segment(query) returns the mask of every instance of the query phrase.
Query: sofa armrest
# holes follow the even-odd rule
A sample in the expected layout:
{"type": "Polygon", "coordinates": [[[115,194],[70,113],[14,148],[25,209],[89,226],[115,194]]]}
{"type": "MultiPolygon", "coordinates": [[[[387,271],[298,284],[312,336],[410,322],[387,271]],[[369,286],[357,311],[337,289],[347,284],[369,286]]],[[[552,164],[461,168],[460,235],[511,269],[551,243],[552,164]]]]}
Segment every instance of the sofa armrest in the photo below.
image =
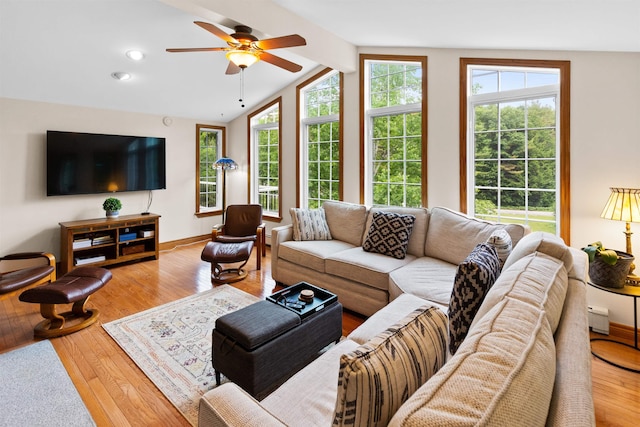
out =
{"type": "Polygon", "coordinates": [[[547,421],[547,426],[566,426],[570,425],[595,426],[594,403],[592,393],[591,360],[592,361],[587,313],[586,286],[583,278],[570,278],[561,321],[555,333],[556,355],[556,376],[552,398],[547,421]]]}
{"type": "Polygon", "coordinates": [[[278,270],[278,257],[279,245],[283,242],[293,240],[293,226],[290,224],[285,226],[274,227],[271,232],[271,270],[272,278],[277,282],[279,281],[278,270]]]}
{"type": "Polygon", "coordinates": [[[283,427],[286,425],[261,406],[260,403],[234,383],[228,382],[217,387],[204,394],[201,398],[199,403],[198,426],[201,427],[233,426],[244,427],[269,427],[274,426],[283,427]]]}

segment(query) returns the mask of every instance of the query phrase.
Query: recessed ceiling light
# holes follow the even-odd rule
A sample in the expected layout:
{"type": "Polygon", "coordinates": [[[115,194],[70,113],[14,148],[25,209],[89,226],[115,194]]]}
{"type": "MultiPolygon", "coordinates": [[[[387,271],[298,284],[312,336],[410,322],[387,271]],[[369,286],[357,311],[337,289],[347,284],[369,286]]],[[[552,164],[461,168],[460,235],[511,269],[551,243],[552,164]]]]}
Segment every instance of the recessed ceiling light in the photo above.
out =
{"type": "Polygon", "coordinates": [[[135,61],[138,61],[143,59],[145,55],[144,54],[144,53],[138,50],[130,50],[126,52],[126,56],[131,59],[135,61]]]}
{"type": "Polygon", "coordinates": [[[115,79],[120,80],[122,81],[131,79],[131,75],[129,73],[123,72],[115,72],[110,75],[115,79]]]}

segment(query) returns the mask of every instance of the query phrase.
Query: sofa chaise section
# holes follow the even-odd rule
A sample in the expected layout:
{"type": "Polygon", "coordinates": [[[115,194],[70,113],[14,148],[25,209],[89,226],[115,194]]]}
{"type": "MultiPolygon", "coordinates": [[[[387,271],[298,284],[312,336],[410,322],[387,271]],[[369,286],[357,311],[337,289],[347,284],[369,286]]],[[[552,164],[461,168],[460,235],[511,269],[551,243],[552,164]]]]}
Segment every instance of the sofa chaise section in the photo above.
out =
{"type": "MultiPolygon", "coordinates": [[[[525,236],[511,254],[495,284],[491,287],[470,326],[468,334],[457,350],[440,369],[403,401],[389,422],[390,426],[435,425],[552,426],[595,426],[591,386],[591,362],[586,304],[587,258],[585,252],[567,247],[558,237],[537,232],[525,236]]],[[[370,317],[343,340],[292,377],[260,403],[229,382],[205,394],[201,401],[200,426],[323,426],[338,425],[345,420],[339,419],[341,356],[359,351],[388,331],[400,329],[408,313],[432,303],[414,295],[403,293],[370,317]]]]}

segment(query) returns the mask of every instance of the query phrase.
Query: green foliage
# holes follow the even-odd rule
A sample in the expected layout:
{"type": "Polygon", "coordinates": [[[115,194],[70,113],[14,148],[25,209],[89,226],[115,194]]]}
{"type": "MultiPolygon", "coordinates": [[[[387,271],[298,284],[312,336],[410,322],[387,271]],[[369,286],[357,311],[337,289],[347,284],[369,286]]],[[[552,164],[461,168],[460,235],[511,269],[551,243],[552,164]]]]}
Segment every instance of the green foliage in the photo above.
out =
{"type": "Polygon", "coordinates": [[[556,194],[556,113],[555,106],[550,99],[481,105],[475,106],[475,186],[484,188],[476,192],[478,198],[476,202],[485,200],[498,206],[497,190],[489,190],[485,187],[501,188],[500,197],[500,207],[510,209],[519,206],[525,206],[525,198],[530,208],[547,209],[555,206],[556,194]]]}
{"type": "Polygon", "coordinates": [[[497,211],[496,210],[496,205],[492,201],[486,200],[477,200],[475,204],[475,215],[495,215],[497,211]]]}
{"type": "Polygon", "coordinates": [[[103,209],[106,211],[118,211],[122,208],[122,204],[120,200],[116,198],[112,197],[108,197],[103,203],[103,209]]]}
{"type": "Polygon", "coordinates": [[[601,257],[602,261],[610,265],[614,265],[617,263],[618,257],[617,253],[613,250],[609,249],[605,249],[601,242],[597,241],[581,249],[587,253],[589,258],[589,262],[593,262],[596,256],[601,257]]]}
{"type": "Polygon", "coordinates": [[[219,157],[219,148],[218,139],[221,135],[221,131],[209,129],[201,129],[199,135],[199,205],[204,208],[212,208],[216,206],[217,198],[216,190],[217,186],[218,172],[213,166],[219,157]]]}

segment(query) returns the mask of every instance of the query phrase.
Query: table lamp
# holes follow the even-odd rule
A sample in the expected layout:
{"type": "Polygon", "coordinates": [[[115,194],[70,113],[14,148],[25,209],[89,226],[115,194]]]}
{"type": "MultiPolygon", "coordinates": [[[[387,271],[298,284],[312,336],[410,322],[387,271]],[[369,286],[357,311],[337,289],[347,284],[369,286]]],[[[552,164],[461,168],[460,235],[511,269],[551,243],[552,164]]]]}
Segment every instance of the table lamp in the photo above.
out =
{"type": "Polygon", "coordinates": [[[222,169],[222,223],[225,224],[226,206],[226,187],[225,183],[226,179],[226,171],[229,170],[238,168],[238,164],[233,160],[229,158],[223,157],[217,160],[214,164],[213,167],[217,169],[222,169]]]}
{"type": "MultiPolygon", "coordinates": [[[[620,188],[610,188],[611,193],[607,202],[601,214],[602,218],[626,222],[626,228],[624,232],[626,236],[626,252],[632,255],[632,250],[631,237],[632,233],[630,227],[630,222],[640,222],[640,189],[620,188]]],[[[632,263],[627,278],[627,283],[638,285],[640,284],[640,277],[634,274],[635,265],[632,263]]]]}

